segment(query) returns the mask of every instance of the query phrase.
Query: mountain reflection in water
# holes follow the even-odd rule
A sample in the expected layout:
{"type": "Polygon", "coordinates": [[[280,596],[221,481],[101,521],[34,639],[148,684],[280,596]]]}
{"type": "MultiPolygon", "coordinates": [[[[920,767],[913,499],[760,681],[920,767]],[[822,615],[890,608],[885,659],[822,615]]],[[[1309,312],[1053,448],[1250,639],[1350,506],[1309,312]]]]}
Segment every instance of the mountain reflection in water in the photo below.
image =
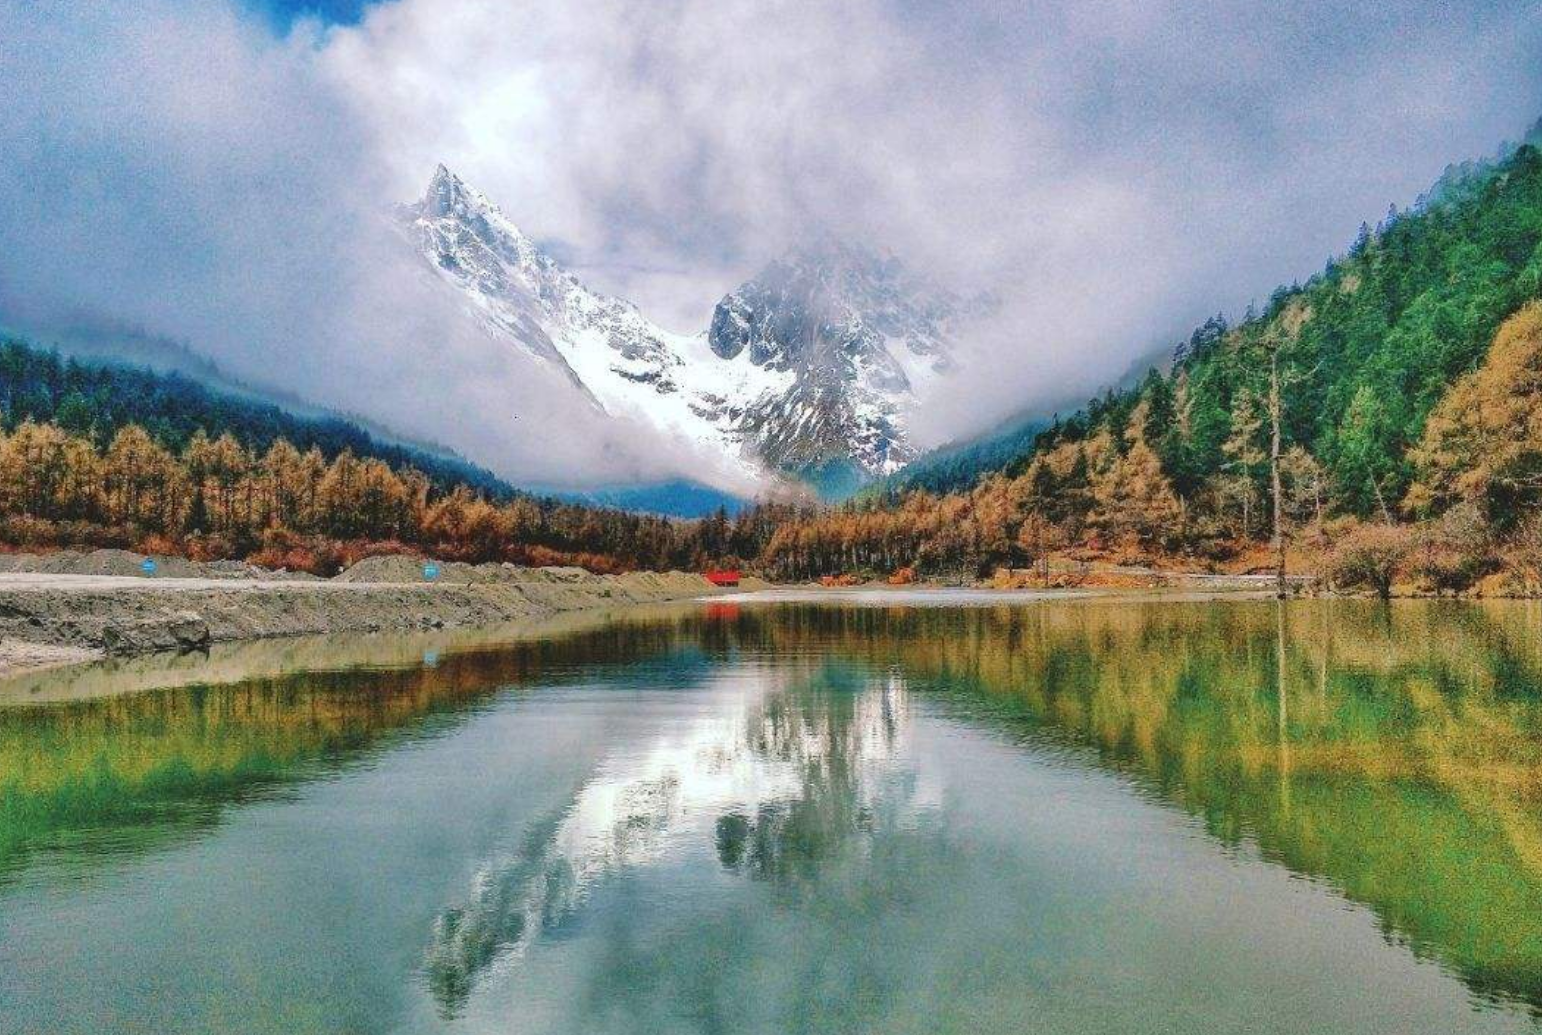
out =
{"type": "Polygon", "coordinates": [[[497,961],[517,959],[533,940],[572,921],[594,886],[625,869],[655,862],[693,833],[713,836],[722,865],[763,878],[790,878],[867,830],[903,728],[904,685],[897,673],[875,678],[852,666],[825,664],[811,677],[780,673],[748,690],[732,681],[722,691],[724,714],[708,714],[602,769],[577,790],[568,806],[537,823],[516,848],[480,866],[467,900],[444,911],[435,921],[427,969],[435,996],[449,1016],[464,1002],[478,973],[497,961]]]}

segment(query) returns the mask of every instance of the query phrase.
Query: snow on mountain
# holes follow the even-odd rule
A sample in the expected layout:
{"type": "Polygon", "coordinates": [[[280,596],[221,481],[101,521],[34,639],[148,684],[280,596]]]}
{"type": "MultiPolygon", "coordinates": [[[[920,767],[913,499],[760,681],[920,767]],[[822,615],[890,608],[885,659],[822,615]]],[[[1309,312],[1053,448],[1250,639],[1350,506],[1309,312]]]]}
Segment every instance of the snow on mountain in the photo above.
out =
{"type": "Polygon", "coordinates": [[[651,324],[630,302],[593,292],[531,241],[488,199],[440,165],[421,200],[398,208],[399,223],[437,273],[464,294],[470,309],[489,332],[567,375],[604,412],[638,419],[747,471],[783,470],[804,474],[847,466],[858,480],[893,472],[915,455],[905,439],[905,413],[918,389],[950,370],[950,333],[967,308],[950,295],[929,290],[894,261],[836,245],[804,250],[772,265],[718,303],[709,331],[686,337],[651,324]]]}
{"type": "Polygon", "coordinates": [[[746,362],[722,371],[709,384],[702,384],[702,371],[691,363],[692,353],[706,351],[689,338],[664,331],[646,320],[630,302],[594,293],[539,248],[488,199],[440,165],[423,199],[397,209],[400,223],[440,275],[463,292],[472,311],[495,336],[502,337],[534,358],[563,372],[607,413],[635,418],[748,469],[755,466],[745,458],[724,404],[725,394],[744,395],[775,389],[763,372],[746,362]]]}
{"type": "Polygon", "coordinates": [[[731,361],[747,353],[756,365],[795,374],[790,390],[750,402],[739,425],[748,447],[769,465],[806,472],[849,463],[866,477],[891,473],[915,458],[904,428],[906,413],[920,391],[952,369],[951,344],[954,325],[971,311],[959,298],[933,289],[908,273],[899,263],[850,246],[829,243],[800,250],[770,266],[718,304],[708,334],[713,353],[731,361]]]}

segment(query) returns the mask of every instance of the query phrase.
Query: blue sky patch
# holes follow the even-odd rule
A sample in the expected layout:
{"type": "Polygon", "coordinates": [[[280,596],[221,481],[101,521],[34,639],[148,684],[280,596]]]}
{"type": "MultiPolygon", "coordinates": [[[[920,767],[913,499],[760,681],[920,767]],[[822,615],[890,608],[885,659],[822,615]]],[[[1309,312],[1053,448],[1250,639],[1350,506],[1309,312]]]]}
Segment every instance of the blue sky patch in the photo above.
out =
{"type": "Polygon", "coordinates": [[[243,0],[247,5],[268,17],[277,29],[286,30],[297,18],[316,17],[328,24],[355,24],[360,20],[365,9],[377,0],[243,0]]]}

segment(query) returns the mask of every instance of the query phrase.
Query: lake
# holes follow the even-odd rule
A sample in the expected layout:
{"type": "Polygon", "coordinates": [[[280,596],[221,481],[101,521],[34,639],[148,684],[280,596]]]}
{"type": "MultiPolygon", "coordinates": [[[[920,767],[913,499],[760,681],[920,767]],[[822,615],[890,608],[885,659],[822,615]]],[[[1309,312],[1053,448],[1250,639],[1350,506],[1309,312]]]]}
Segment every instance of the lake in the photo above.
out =
{"type": "Polygon", "coordinates": [[[1542,606],[1427,602],[946,599],[940,606],[909,606],[898,602],[706,602],[579,620],[509,638],[443,635],[242,645],[201,658],[153,659],[34,675],[0,688],[0,1031],[9,1032],[1096,1033],[1445,1033],[1538,1031],[1542,998],[1542,606]]]}

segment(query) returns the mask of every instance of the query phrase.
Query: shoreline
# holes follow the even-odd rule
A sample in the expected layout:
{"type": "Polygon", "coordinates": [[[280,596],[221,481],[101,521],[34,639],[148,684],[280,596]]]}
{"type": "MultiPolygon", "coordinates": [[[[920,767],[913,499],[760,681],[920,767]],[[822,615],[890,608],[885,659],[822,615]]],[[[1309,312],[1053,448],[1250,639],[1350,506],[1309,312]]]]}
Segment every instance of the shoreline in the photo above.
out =
{"type": "Polygon", "coordinates": [[[702,597],[566,611],[492,626],[369,633],[350,632],[228,641],[211,645],[207,650],[86,658],[83,663],[60,663],[0,672],[0,709],[14,705],[63,703],[132,693],[144,690],[226,685],[255,678],[276,678],[295,672],[387,671],[436,666],[457,655],[504,648],[513,643],[571,635],[602,627],[686,615],[701,604],[702,597]]]}
{"type": "Polygon", "coordinates": [[[99,554],[81,556],[73,571],[0,571],[0,680],[66,667],[146,656],[201,658],[212,647],[281,640],[294,642],[373,634],[499,634],[542,625],[562,616],[623,613],[648,605],[711,599],[727,603],[835,603],[874,606],[981,606],[1118,599],[1132,602],[1273,599],[1272,577],[1123,569],[1118,574],[1146,576],[1119,584],[1107,581],[1072,587],[960,586],[923,581],[901,586],[872,582],[835,586],[806,583],[774,584],[750,577],[738,587],[718,587],[699,574],[640,572],[601,576],[573,568],[522,568],[510,565],[444,563],[444,575],[433,581],[407,581],[422,561],[400,556],[371,558],[329,580],[254,569],[237,577],[190,571],[172,577],[123,574],[124,565],[102,572],[99,554]]]}
{"type": "Polygon", "coordinates": [[[231,642],[344,634],[429,632],[503,626],[542,620],[564,613],[709,597],[726,593],[697,574],[640,572],[602,576],[571,568],[520,568],[502,565],[444,565],[444,575],[435,581],[403,581],[403,573],[417,570],[418,560],[383,558],[364,562],[334,579],[237,578],[169,577],[41,572],[0,572],[0,677],[102,659],[165,652],[194,652],[231,642]]]}
{"type": "Polygon", "coordinates": [[[1205,588],[1186,592],[1099,586],[1072,589],[966,588],[921,584],[902,588],[875,584],[838,588],[809,585],[774,585],[751,577],[737,587],[717,587],[698,574],[639,572],[600,576],[576,569],[448,564],[436,581],[405,581],[421,562],[405,557],[373,558],[332,579],[302,579],[256,570],[243,577],[217,577],[193,571],[171,577],[123,574],[123,562],[104,572],[96,555],[85,555],[68,571],[0,571],[0,679],[109,660],[158,655],[197,657],[212,647],[261,641],[317,639],[372,634],[492,633],[545,623],[559,616],[632,610],[641,606],[710,598],[730,602],[831,602],[870,604],[903,603],[921,606],[962,603],[987,604],[1141,596],[1246,597],[1246,591],[1205,588]]]}

